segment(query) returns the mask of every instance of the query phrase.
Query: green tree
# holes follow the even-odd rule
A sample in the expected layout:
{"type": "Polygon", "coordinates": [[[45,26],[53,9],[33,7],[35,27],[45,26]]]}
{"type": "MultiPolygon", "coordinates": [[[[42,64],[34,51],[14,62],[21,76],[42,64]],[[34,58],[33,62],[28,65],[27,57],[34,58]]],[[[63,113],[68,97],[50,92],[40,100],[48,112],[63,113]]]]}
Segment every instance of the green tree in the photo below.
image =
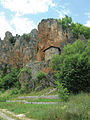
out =
{"type": "Polygon", "coordinates": [[[59,61],[57,64],[54,59],[56,59],[54,58],[52,58],[52,64],[51,63],[52,69],[53,69],[57,70],[56,71],[56,79],[61,83],[63,83],[64,87],[68,89],[70,92],[77,93],[81,91],[89,91],[90,89],[90,82],[89,78],[90,74],[90,61],[89,63],[90,59],[90,41],[89,39],[86,45],[85,42],[80,40],[78,40],[73,44],[68,44],[68,45],[64,47],[63,52],[61,55],[61,56],[56,57],[59,61]],[[58,67],[53,67],[55,66],[56,66],[58,67]]]}
{"type": "Polygon", "coordinates": [[[27,34],[25,33],[21,36],[27,41],[31,40],[30,39],[30,34],[27,34]]]}
{"type": "Polygon", "coordinates": [[[72,18],[67,16],[66,14],[65,17],[61,19],[58,20],[61,25],[62,23],[63,29],[69,28],[70,27],[72,22],[72,18]]]}
{"type": "Polygon", "coordinates": [[[59,23],[63,25],[62,26],[64,30],[68,28],[72,31],[74,37],[77,38],[78,38],[78,35],[79,33],[84,35],[86,39],[89,39],[90,37],[90,27],[87,27],[79,23],[74,23],[72,20],[72,18],[66,15],[65,16],[65,17],[61,19],[58,20],[59,23]]]}
{"type": "Polygon", "coordinates": [[[37,79],[39,84],[40,80],[45,79],[46,79],[46,74],[42,71],[40,71],[37,75],[37,79]]]}
{"type": "Polygon", "coordinates": [[[19,71],[20,73],[19,69],[14,68],[14,69],[11,70],[11,72],[0,78],[0,88],[3,89],[8,89],[14,87],[20,87],[20,85],[17,75],[18,77],[19,71]]]}
{"type": "Polygon", "coordinates": [[[10,43],[14,45],[16,41],[16,37],[13,36],[9,38],[10,43]]]}
{"type": "Polygon", "coordinates": [[[56,82],[56,83],[58,90],[59,97],[61,101],[67,101],[69,97],[69,93],[67,89],[68,88],[64,88],[63,84],[57,81],[56,82]]]}
{"type": "Polygon", "coordinates": [[[78,33],[83,34],[87,40],[88,39],[90,38],[90,28],[83,25],[79,23],[72,23],[70,27],[70,28],[72,31],[74,37],[78,38],[78,33]]]}

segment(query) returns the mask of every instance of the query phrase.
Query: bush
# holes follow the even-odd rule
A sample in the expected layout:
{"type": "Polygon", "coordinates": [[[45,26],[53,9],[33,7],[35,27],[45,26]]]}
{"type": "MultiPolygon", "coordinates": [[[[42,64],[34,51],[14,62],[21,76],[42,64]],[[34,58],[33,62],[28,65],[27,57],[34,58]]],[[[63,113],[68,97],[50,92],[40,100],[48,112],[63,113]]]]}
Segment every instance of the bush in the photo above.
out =
{"type": "Polygon", "coordinates": [[[21,36],[27,41],[31,40],[30,39],[30,34],[27,34],[25,33],[21,36]]]}
{"type": "Polygon", "coordinates": [[[49,86],[49,83],[48,78],[47,78],[45,73],[41,71],[37,74],[37,76],[36,85],[37,83],[44,88],[49,86]]]}
{"type": "Polygon", "coordinates": [[[62,83],[61,83],[57,81],[56,83],[58,90],[59,97],[61,100],[62,101],[67,101],[69,97],[69,93],[67,89],[68,88],[64,88],[62,83]]]}
{"type": "Polygon", "coordinates": [[[11,90],[10,93],[11,95],[15,95],[20,93],[20,90],[16,88],[15,88],[11,90]]]}
{"type": "Polygon", "coordinates": [[[90,74],[90,40],[88,40],[87,44],[84,42],[80,40],[77,40],[73,45],[69,44],[68,45],[64,47],[63,52],[60,56],[56,57],[58,56],[52,58],[52,65],[51,63],[52,69],[56,70],[56,79],[61,83],[63,83],[64,87],[68,89],[70,92],[77,93],[81,91],[82,91],[86,92],[90,90],[90,82],[89,78],[90,74]],[[56,64],[55,60],[55,58],[57,62],[58,61],[56,64]]]}
{"type": "Polygon", "coordinates": [[[9,38],[10,43],[14,45],[16,41],[16,38],[12,36],[12,37],[9,38]]]}
{"type": "Polygon", "coordinates": [[[16,69],[12,69],[10,73],[7,74],[1,78],[0,79],[0,88],[2,89],[6,89],[4,90],[14,87],[18,87],[19,89],[20,85],[19,81],[17,77],[20,71],[19,70],[19,69],[14,68],[16,69]]]}
{"type": "Polygon", "coordinates": [[[41,80],[46,78],[46,74],[44,72],[40,71],[37,75],[37,79],[39,83],[40,81],[41,80]]]}

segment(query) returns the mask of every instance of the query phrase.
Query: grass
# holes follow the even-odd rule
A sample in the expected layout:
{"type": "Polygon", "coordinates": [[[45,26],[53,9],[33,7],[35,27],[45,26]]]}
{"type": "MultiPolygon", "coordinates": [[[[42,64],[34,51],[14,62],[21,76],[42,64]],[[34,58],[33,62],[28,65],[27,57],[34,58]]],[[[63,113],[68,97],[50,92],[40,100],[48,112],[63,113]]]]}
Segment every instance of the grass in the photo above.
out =
{"type": "Polygon", "coordinates": [[[60,102],[60,99],[50,99],[42,98],[39,98],[35,99],[25,99],[26,101],[31,102],[60,102]]]}
{"type": "MultiPolygon", "coordinates": [[[[52,89],[54,88],[51,87],[50,87],[43,89],[43,90],[38,92],[34,91],[33,91],[29,93],[22,93],[18,92],[18,94],[16,89],[8,90],[4,92],[0,92],[0,101],[3,102],[1,101],[5,102],[7,100],[13,100],[11,99],[16,100],[18,99],[18,96],[39,96],[43,95],[47,93],[52,89]]],[[[48,95],[52,95],[57,94],[57,91],[55,91],[51,93],[48,95]]],[[[37,101],[43,101],[44,99],[43,100],[37,99],[37,101]]],[[[35,101],[33,99],[30,101],[35,101]]],[[[50,100],[45,100],[48,101],[50,100]]],[[[52,101],[54,101],[53,99],[52,101]]]]}
{"type": "MultiPolygon", "coordinates": [[[[47,94],[52,88],[53,90],[53,87],[49,87],[47,88],[46,88],[38,92],[36,90],[26,94],[23,94],[23,96],[30,96],[28,95],[33,96],[39,96],[47,94]]],[[[57,91],[55,91],[49,94],[50,95],[56,95],[57,93],[57,91]]]]}
{"type": "Polygon", "coordinates": [[[0,108],[4,109],[8,109],[8,110],[13,112],[17,114],[25,114],[27,117],[32,118],[39,120],[89,120],[90,118],[90,113],[89,109],[90,103],[90,94],[82,93],[81,94],[75,95],[71,95],[68,102],[64,102],[56,105],[40,105],[30,104],[16,103],[12,103],[0,102],[0,108]]]}
{"type": "Polygon", "coordinates": [[[0,120],[4,120],[1,116],[0,119],[0,120]]]}

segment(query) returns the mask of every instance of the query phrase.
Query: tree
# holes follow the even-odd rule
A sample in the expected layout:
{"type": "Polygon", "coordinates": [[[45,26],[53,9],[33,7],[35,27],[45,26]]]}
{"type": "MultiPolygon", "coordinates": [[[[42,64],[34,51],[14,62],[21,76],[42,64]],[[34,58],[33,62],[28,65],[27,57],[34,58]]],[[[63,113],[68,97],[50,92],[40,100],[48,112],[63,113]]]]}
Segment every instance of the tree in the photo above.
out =
{"type": "Polygon", "coordinates": [[[90,38],[90,28],[83,25],[79,23],[72,23],[70,27],[70,28],[72,31],[74,37],[78,38],[78,33],[83,34],[87,40],[88,39],[90,38]]]}
{"type": "Polygon", "coordinates": [[[90,71],[90,61],[89,63],[90,59],[90,40],[88,40],[87,45],[84,41],[78,40],[73,44],[68,44],[68,45],[64,47],[63,52],[61,55],[61,56],[56,57],[56,59],[60,60],[58,61],[60,62],[56,63],[55,60],[53,62],[53,60],[55,57],[53,58],[52,57],[52,65],[51,63],[52,69],[53,69],[57,70],[56,71],[56,75],[55,75],[57,80],[61,83],[63,83],[64,87],[68,89],[69,91],[70,92],[77,93],[81,91],[84,91],[85,92],[90,90],[90,82],[89,78],[90,74],[89,75],[90,71]],[[58,66],[56,67],[52,67],[54,66],[58,66]]]}
{"type": "Polygon", "coordinates": [[[61,19],[58,20],[61,25],[62,23],[63,29],[69,28],[72,22],[72,18],[67,16],[66,14],[65,17],[61,19]]]}
{"type": "Polygon", "coordinates": [[[27,34],[25,33],[21,36],[27,41],[31,40],[30,39],[30,34],[27,34]]]}
{"type": "Polygon", "coordinates": [[[20,70],[15,68],[13,69],[12,69],[10,73],[6,74],[6,75],[1,77],[0,80],[0,88],[2,89],[6,89],[4,90],[14,87],[19,87],[20,83],[19,82],[18,77],[17,77],[20,71],[20,70]]]}
{"type": "Polygon", "coordinates": [[[13,36],[9,38],[10,43],[14,45],[16,41],[16,37],[13,36]]]}
{"type": "Polygon", "coordinates": [[[86,39],[89,39],[90,37],[90,27],[87,27],[79,23],[75,23],[73,22],[71,17],[68,17],[66,14],[65,17],[61,19],[58,20],[59,23],[63,25],[62,26],[64,30],[68,28],[72,31],[74,37],[77,38],[78,38],[78,35],[79,33],[84,35],[86,39]]]}

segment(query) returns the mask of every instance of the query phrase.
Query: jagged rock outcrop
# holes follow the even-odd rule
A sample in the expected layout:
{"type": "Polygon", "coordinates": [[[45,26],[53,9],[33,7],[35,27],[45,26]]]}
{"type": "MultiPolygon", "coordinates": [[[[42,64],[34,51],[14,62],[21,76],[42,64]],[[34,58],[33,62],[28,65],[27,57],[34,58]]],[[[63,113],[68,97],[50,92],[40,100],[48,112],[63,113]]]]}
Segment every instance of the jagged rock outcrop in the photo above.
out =
{"type": "Polygon", "coordinates": [[[8,32],[8,30],[5,34],[5,36],[4,40],[0,40],[0,64],[5,63],[5,64],[9,64],[13,66],[19,67],[23,67],[23,65],[25,65],[30,62],[35,61],[39,61],[46,60],[46,61],[50,59],[53,55],[53,54],[57,53],[57,54],[61,53],[61,45],[63,41],[66,41],[72,37],[70,30],[63,31],[62,26],[63,25],[60,25],[56,19],[45,19],[41,21],[38,26],[38,32],[37,29],[33,29],[30,33],[30,38],[28,40],[26,39],[22,36],[16,36],[15,38],[15,42],[13,45],[10,41],[11,38],[13,38],[12,33],[8,32]]]}
{"type": "MultiPolygon", "coordinates": [[[[4,40],[1,40],[0,38],[0,68],[1,68],[6,64],[8,64],[8,66],[21,67],[29,67],[30,71],[31,69],[32,79],[36,79],[36,74],[41,70],[42,70],[48,74],[50,71],[50,61],[51,57],[55,54],[61,54],[63,46],[69,42],[73,43],[74,39],[70,30],[69,29],[63,30],[62,25],[55,19],[45,19],[41,21],[38,26],[38,31],[37,29],[33,29],[30,33],[29,32],[30,38],[26,39],[22,36],[18,36],[18,34],[14,39],[15,43],[13,45],[10,41],[11,37],[13,39],[12,33],[8,32],[8,30],[5,34],[5,36],[4,40]]],[[[27,76],[23,71],[20,77],[20,81],[22,81],[22,84],[25,77],[23,80],[23,76],[27,76]]],[[[52,77],[51,76],[50,81],[53,81],[52,77]]],[[[86,39],[83,37],[82,35],[83,39],[86,39]]],[[[81,37],[80,34],[79,37],[81,37]]]]}
{"type": "MultiPolygon", "coordinates": [[[[37,55],[37,59],[38,61],[45,60],[45,51],[49,48],[51,47],[56,48],[58,48],[60,51],[61,54],[61,50],[63,46],[61,45],[64,44],[67,42],[69,42],[72,37],[71,31],[69,29],[65,30],[63,30],[62,25],[55,19],[45,19],[40,22],[42,23],[39,23],[38,28],[38,39],[39,41],[37,47],[38,51],[37,55]]],[[[59,52],[56,52],[58,50],[52,49],[55,51],[51,53],[52,52],[48,53],[50,55],[46,56],[47,57],[51,55],[51,54],[55,52],[58,53],[59,52]]],[[[51,58],[53,56],[49,57],[51,58]]]]}
{"type": "Polygon", "coordinates": [[[10,65],[18,67],[19,65],[19,67],[23,67],[23,65],[24,65],[28,62],[35,60],[35,58],[37,51],[37,30],[35,29],[31,31],[30,35],[31,35],[29,40],[28,41],[23,38],[22,36],[20,37],[16,37],[16,43],[15,41],[14,46],[11,42],[10,44],[10,39],[12,36],[13,35],[9,32],[7,32],[6,31],[5,36],[4,40],[0,40],[0,64],[10,64],[10,65]]]}
{"type": "Polygon", "coordinates": [[[38,50],[37,56],[37,60],[39,61],[43,60],[45,56],[44,57],[44,52],[43,51],[49,47],[51,46],[60,47],[60,42],[61,42],[63,38],[61,37],[63,37],[62,34],[63,32],[62,27],[58,22],[57,20],[53,19],[45,19],[47,20],[42,20],[40,24],[39,22],[38,29],[38,38],[39,40],[37,48],[38,50]]]}

